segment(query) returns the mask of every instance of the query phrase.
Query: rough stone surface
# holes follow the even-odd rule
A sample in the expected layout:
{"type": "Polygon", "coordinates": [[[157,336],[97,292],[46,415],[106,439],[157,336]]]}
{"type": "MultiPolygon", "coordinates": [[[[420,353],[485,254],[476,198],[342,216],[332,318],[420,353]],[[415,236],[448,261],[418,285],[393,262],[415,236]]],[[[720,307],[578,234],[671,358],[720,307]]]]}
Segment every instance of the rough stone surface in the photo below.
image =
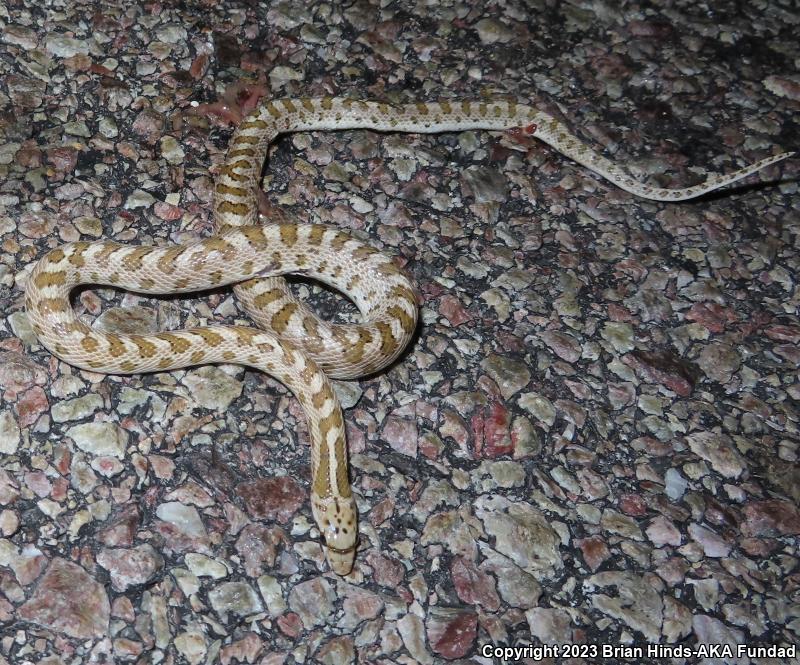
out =
{"type": "Polygon", "coordinates": [[[18,610],[18,617],[70,637],[81,639],[96,639],[106,635],[110,614],[110,608],[108,596],[102,585],[81,567],[75,563],[62,559],[55,559],[39,580],[32,595],[18,610]]]}
{"type": "MultiPolygon", "coordinates": [[[[800,489],[797,368],[800,364],[798,158],[771,167],[733,187],[685,204],[639,200],[522,130],[428,133],[299,131],[273,141],[259,184],[260,224],[285,217],[339,228],[392,255],[417,285],[421,319],[412,345],[384,372],[334,386],[343,404],[360,535],[355,569],[343,580],[329,572],[311,513],[309,427],[295,397],[273,377],[231,364],[111,377],[68,366],[41,347],[25,310],[24,288],[34,261],[63,243],[109,240],[133,246],[192,242],[213,234],[213,191],[235,124],[263,100],[334,95],[393,103],[506,97],[537,106],[638,180],[657,186],[685,186],[799,145],[798,11],[788,0],[674,2],[360,2],[105,3],[13,1],[0,6],[0,592],[0,663],[395,663],[484,662],[482,644],[797,644],[800,634],[797,588],[800,489]]],[[[123,335],[219,324],[252,325],[229,287],[164,297],[87,284],[71,295],[76,314],[88,325],[123,335]]],[[[345,300],[298,275],[291,288],[326,319],[357,322],[360,314],[345,300]]]]}

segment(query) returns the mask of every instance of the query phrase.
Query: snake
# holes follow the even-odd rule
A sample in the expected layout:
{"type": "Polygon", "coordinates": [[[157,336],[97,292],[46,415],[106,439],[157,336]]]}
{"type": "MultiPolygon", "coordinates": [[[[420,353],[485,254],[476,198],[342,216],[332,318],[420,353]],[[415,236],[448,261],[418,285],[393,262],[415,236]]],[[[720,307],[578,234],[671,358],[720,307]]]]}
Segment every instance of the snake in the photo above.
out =
{"type": "Polygon", "coordinates": [[[357,506],[350,483],[343,415],[330,379],[352,379],[378,372],[396,360],[414,335],[418,317],[418,297],[414,285],[389,256],[342,231],[317,224],[297,224],[279,212],[275,221],[260,225],[256,187],[270,145],[280,133],[359,128],[387,132],[437,133],[470,130],[510,130],[544,141],[560,153],[635,196],[658,201],[680,201],[695,198],[731,184],[792,154],[774,154],[726,175],[710,175],[703,183],[683,188],[661,188],[638,181],[626,170],[583,143],[562,122],[534,107],[506,99],[422,102],[403,105],[335,97],[268,99],[243,118],[234,133],[214,184],[213,213],[214,235],[193,242],[158,246],[125,245],[109,241],[72,242],[51,250],[36,263],[26,281],[25,307],[33,329],[44,348],[69,364],[96,372],[122,374],[172,370],[210,363],[234,363],[254,368],[277,378],[297,397],[307,420],[311,452],[311,507],[330,569],[343,576],[353,569],[358,540],[357,506]],[[83,284],[106,285],[146,294],[178,294],[230,285],[256,326],[214,325],[147,334],[111,333],[88,326],[76,316],[69,299],[71,290],[83,284]],[[350,298],[362,314],[360,323],[334,323],[321,319],[288,288],[285,275],[297,274],[316,279],[350,298]]]}

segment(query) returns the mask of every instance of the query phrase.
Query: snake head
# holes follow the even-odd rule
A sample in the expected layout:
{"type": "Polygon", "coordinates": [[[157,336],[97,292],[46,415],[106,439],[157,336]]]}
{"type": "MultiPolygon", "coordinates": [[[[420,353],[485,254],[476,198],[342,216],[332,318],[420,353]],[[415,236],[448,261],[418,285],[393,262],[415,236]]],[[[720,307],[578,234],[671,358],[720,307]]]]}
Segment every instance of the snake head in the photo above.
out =
{"type": "Polygon", "coordinates": [[[339,575],[347,575],[353,567],[358,538],[357,511],[355,501],[352,496],[346,498],[331,496],[326,498],[316,497],[312,500],[312,510],[314,518],[322,535],[325,552],[330,568],[339,575]]]}

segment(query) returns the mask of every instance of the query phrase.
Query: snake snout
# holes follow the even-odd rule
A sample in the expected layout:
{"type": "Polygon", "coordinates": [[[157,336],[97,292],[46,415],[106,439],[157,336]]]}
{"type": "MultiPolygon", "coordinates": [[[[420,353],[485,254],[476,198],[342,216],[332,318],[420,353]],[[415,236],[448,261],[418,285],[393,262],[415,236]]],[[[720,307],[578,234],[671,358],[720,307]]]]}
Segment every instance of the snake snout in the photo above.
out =
{"type": "Polygon", "coordinates": [[[331,569],[337,574],[341,576],[348,575],[354,566],[355,558],[355,546],[347,550],[341,550],[325,546],[326,558],[331,569]]]}

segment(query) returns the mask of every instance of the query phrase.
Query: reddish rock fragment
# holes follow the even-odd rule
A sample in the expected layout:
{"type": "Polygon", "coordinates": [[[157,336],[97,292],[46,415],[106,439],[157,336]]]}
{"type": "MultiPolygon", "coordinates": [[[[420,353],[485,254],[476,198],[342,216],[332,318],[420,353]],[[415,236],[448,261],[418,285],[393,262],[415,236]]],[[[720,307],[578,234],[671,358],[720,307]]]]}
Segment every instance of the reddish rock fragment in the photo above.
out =
{"type": "Polygon", "coordinates": [[[770,75],[763,80],[765,88],[777,96],[787,98],[796,101],[800,101],[800,83],[796,79],[774,75],[770,75]]]}
{"type": "Polygon", "coordinates": [[[263,568],[269,569],[273,567],[276,559],[277,547],[281,542],[285,541],[285,533],[278,527],[269,528],[259,524],[248,524],[242,531],[236,542],[236,551],[243,557],[245,570],[249,577],[256,577],[261,574],[263,568]]]}
{"type": "Polygon", "coordinates": [[[389,497],[375,504],[369,513],[369,521],[374,526],[378,526],[391,517],[394,512],[395,506],[395,502],[389,497]]]}
{"type": "Polygon", "coordinates": [[[40,498],[46,497],[51,494],[52,485],[43,471],[36,471],[34,472],[29,472],[24,475],[24,480],[27,487],[40,498]]]}
{"type": "Polygon", "coordinates": [[[149,109],[142,110],[134,121],[132,127],[135,133],[139,135],[149,144],[154,144],[161,136],[164,124],[164,116],[161,114],[149,109]]]}
{"type": "Polygon", "coordinates": [[[594,573],[611,555],[611,553],[605,541],[599,536],[592,536],[585,538],[576,540],[576,544],[580,547],[585,562],[594,573]]]}
{"type": "Polygon", "coordinates": [[[468,431],[463,420],[460,415],[453,411],[446,409],[442,411],[442,423],[440,427],[439,432],[442,438],[450,437],[457,443],[460,449],[465,450],[469,436],[468,431]]]}
{"type": "Polygon", "coordinates": [[[793,503],[776,499],[753,502],[745,506],[743,511],[745,519],[741,526],[742,535],[753,537],[770,537],[800,534],[800,511],[793,503]]]}
{"type": "Polygon", "coordinates": [[[477,616],[474,612],[448,608],[431,608],[426,626],[427,635],[431,646],[434,651],[446,659],[462,658],[471,650],[477,635],[477,616]]]}
{"type": "Polygon", "coordinates": [[[9,505],[16,501],[19,496],[19,488],[18,481],[11,476],[8,472],[0,468],[0,505],[9,505]]]}
{"type": "Polygon", "coordinates": [[[237,490],[244,500],[247,511],[253,518],[274,520],[284,523],[288,522],[302,505],[305,499],[305,492],[298,482],[287,476],[282,477],[264,478],[238,485],[237,490]]]}
{"type": "Polygon", "coordinates": [[[103,638],[107,633],[110,614],[110,604],[104,588],[80,566],[64,559],[55,559],[44,574],[30,599],[20,607],[17,614],[22,619],[74,638],[82,639],[103,638]]]}
{"type": "Polygon", "coordinates": [[[353,586],[345,589],[345,598],[342,605],[345,617],[339,624],[348,628],[354,628],[364,621],[373,619],[380,615],[384,608],[384,602],[378,594],[353,586]]]}
{"type": "Polygon", "coordinates": [[[128,546],[132,544],[135,534],[139,527],[141,517],[137,507],[131,504],[126,506],[108,521],[108,525],[98,533],[98,539],[105,545],[111,547],[128,546]]]}
{"type": "Polygon", "coordinates": [[[396,588],[404,578],[405,572],[404,566],[396,560],[382,554],[377,553],[373,550],[367,555],[367,562],[373,570],[373,580],[378,584],[387,588],[396,588]]]}
{"type": "Polygon", "coordinates": [[[740,548],[746,553],[751,556],[764,558],[769,556],[770,554],[781,546],[781,542],[774,539],[750,538],[745,538],[738,542],[740,548]]]}
{"type": "Polygon", "coordinates": [[[480,605],[493,613],[500,608],[500,599],[497,593],[495,580],[492,576],[478,569],[474,562],[458,556],[451,565],[451,574],[458,597],[464,602],[473,605],[480,605]]]}
{"type": "Polygon", "coordinates": [[[113,642],[113,649],[115,654],[125,661],[131,661],[140,655],[143,650],[143,644],[140,642],[124,638],[116,638],[113,642]]]}
{"type": "Polygon", "coordinates": [[[724,307],[716,303],[705,302],[701,303],[695,303],[686,314],[687,321],[695,321],[711,332],[716,333],[723,332],[727,324],[737,320],[734,312],[729,308],[724,307]]]}
{"type": "Polygon", "coordinates": [[[10,351],[0,353],[0,389],[5,393],[4,397],[9,401],[15,400],[18,394],[27,390],[35,385],[43,385],[47,380],[47,371],[23,354],[10,351]]]}
{"type": "Polygon", "coordinates": [[[641,516],[647,513],[647,505],[643,497],[637,494],[623,494],[619,500],[619,506],[622,512],[628,515],[635,516],[641,516]]]}
{"type": "Polygon", "coordinates": [[[21,585],[25,586],[31,583],[37,579],[48,564],[48,557],[39,550],[34,544],[28,543],[22,547],[22,550],[11,564],[13,570],[17,580],[21,585]]]}
{"type": "Polygon", "coordinates": [[[659,516],[654,518],[646,530],[647,536],[656,547],[661,547],[665,545],[680,546],[682,542],[682,537],[680,532],[669,519],[663,516],[659,516]]]}
{"type": "Polygon", "coordinates": [[[353,636],[346,635],[333,638],[329,640],[318,649],[315,654],[315,661],[327,665],[333,665],[341,663],[349,663],[354,662],[355,656],[355,648],[353,636]]]}
{"type": "Polygon", "coordinates": [[[293,639],[299,636],[303,629],[303,624],[299,615],[293,612],[288,612],[277,619],[278,626],[283,634],[293,639]]]}
{"type": "Polygon", "coordinates": [[[382,438],[395,450],[412,458],[416,458],[418,447],[418,433],[416,421],[406,418],[401,418],[390,414],[385,420],[382,432],[382,438]]]}
{"type": "Polygon", "coordinates": [[[669,23],[665,21],[647,20],[649,21],[639,20],[634,20],[629,22],[627,26],[628,30],[632,36],[651,38],[656,42],[665,40],[670,37],[673,32],[673,26],[669,23]]]}
{"type": "Polygon", "coordinates": [[[129,623],[133,623],[136,616],[131,600],[125,596],[118,596],[113,602],[111,608],[111,615],[115,617],[120,618],[129,623]]]}
{"type": "Polygon", "coordinates": [[[122,592],[133,586],[144,584],[153,578],[164,567],[164,558],[150,545],[146,543],[130,549],[123,548],[104,549],[97,556],[98,564],[109,571],[113,589],[122,592]]]}
{"type": "Polygon", "coordinates": [[[690,537],[702,547],[706,557],[713,558],[723,558],[728,556],[733,546],[717,533],[699,524],[694,523],[689,525],[688,530],[690,537]]]}
{"type": "Polygon", "coordinates": [[[454,296],[450,295],[446,295],[441,297],[440,301],[439,312],[453,327],[457,327],[469,321],[473,318],[464,308],[460,300],[454,296]]]}
{"type": "Polygon", "coordinates": [[[71,147],[60,146],[47,150],[47,161],[53,166],[54,170],[60,173],[69,173],[74,170],[77,164],[78,151],[71,147]]]}
{"type": "Polygon", "coordinates": [[[486,407],[478,410],[471,418],[471,423],[475,444],[475,457],[495,458],[513,452],[513,444],[510,431],[511,417],[507,408],[498,402],[493,401],[486,407]]]}
{"type": "Polygon", "coordinates": [[[263,649],[263,644],[261,639],[256,633],[248,632],[244,637],[222,648],[219,655],[220,661],[223,665],[228,665],[232,662],[243,663],[255,663],[256,659],[263,649]]]}
{"type": "Polygon", "coordinates": [[[180,207],[159,201],[154,204],[153,209],[157,217],[165,221],[174,221],[181,218],[183,212],[180,207]]]}
{"type": "Polygon", "coordinates": [[[581,346],[577,339],[569,334],[554,330],[547,330],[540,333],[539,336],[544,343],[559,357],[569,363],[577,362],[580,358],[582,351],[581,346]]]}
{"type": "Polygon", "coordinates": [[[35,386],[20,396],[16,406],[19,427],[23,428],[31,426],[37,421],[39,417],[49,409],[49,405],[45,391],[40,386],[35,386]]]}
{"type": "Polygon", "coordinates": [[[697,370],[693,365],[669,352],[655,352],[635,351],[623,357],[623,362],[632,368],[645,380],[649,382],[664,385],[682,397],[688,397],[692,392],[697,379],[697,370]]]}
{"type": "Polygon", "coordinates": [[[764,334],[771,339],[776,341],[796,343],[800,342],[800,326],[780,325],[770,325],[764,330],[764,334]]]}

